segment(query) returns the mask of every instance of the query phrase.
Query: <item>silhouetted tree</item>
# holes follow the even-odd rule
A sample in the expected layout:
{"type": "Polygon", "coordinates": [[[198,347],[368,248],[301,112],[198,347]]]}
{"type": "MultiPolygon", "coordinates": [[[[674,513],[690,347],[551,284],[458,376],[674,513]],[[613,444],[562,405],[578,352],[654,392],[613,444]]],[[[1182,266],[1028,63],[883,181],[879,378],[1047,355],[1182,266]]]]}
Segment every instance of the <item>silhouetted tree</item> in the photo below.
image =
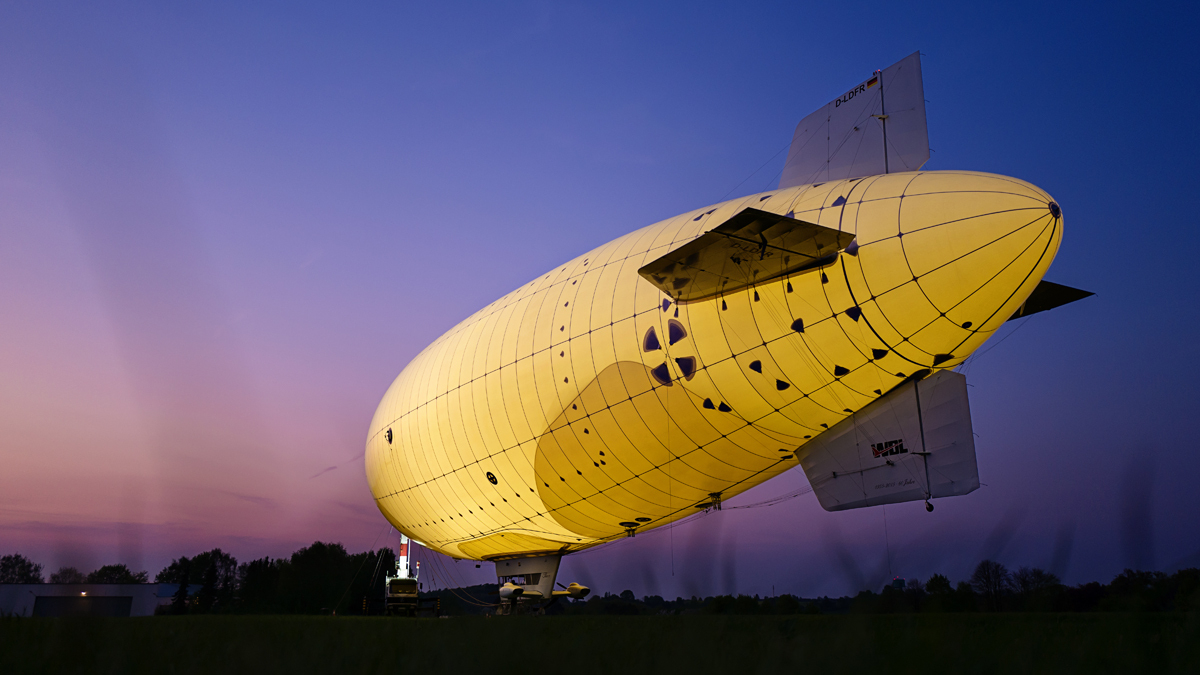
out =
{"type": "Polygon", "coordinates": [[[176,614],[183,614],[187,613],[189,602],[189,584],[187,580],[188,577],[185,574],[182,578],[183,580],[178,586],[172,598],[172,612],[176,614]]]}
{"type": "Polygon", "coordinates": [[[348,611],[353,612],[362,611],[365,607],[367,611],[382,611],[384,576],[391,570],[395,570],[395,550],[386,547],[376,551],[368,551],[361,555],[365,557],[365,567],[361,573],[356,573],[350,592],[352,597],[362,599],[359,604],[346,607],[348,611]]]}
{"type": "Polygon", "coordinates": [[[1064,588],[1055,606],[1056,610],[1060,611],[1083,612],[1096,610],[1108,595],[1108,588],[1097,582],[1091,582],[1074,587],[1064,588]]]}
{"type": "Polygon", "coordinates": [[[920,611],[944,612],[950,610],[953,605],[953,589],[948,578],[940,574],[933,574],[924,586],[925,594],[921,601],[920,611]]]}
{"type": "Polygon", "coordinates": [[[178,584],[178,588],[172,597],[171,610],[173,614],[184,614],[188,611],[189,599],[189,583],[191,571],[191,561],[187,556],[183,556],[174,560],[165,568],[158,573],[155,578],[156,583],[169,583],[178,584]]]}
{"type": "Polygon", "coordinates": [[[216,566],[210,563],[204,570],[200,589],[197,595],[196,607],[201,612],[208,612],[212,610],[217,598],[217,571],[216,566]]]}
{"type": "Polygon", "coordinates": [[[976,568],[970,580],[971,587],[984,598],[985,602],[992,611],[999,611],[1001,598],[1010,589],[1011,576],[1008,570],[1003,564],[989,560],[983,560],[976,568]]]}
{"type": "Polygon", "coordinates": [[[928,595],[948,595],[953,592],[952,587],[948,578],[941,574],[933,574],[925,585],[925,590],[928,595]]]}
{"type": "Polygon", "coordinates": [[[58,571],[51,574],[49,579],[50,583],[61,584],[77,584],[86,582],[86,576],[81,571],[74,567],[68,566],[62,566],[58,571]]]}
{"type": "Polygon", "coordinates": [[[978,611],[978,598],[971,584],[965,581],[960,581],[956,586],[953,594],[950,608],[953,611],[963,612],[978,611]]]}
{"type": "Polygon", "coordinates": [[[222,610],[232,607],[237,589],[237,560],[231,555],[217,548],[197,555],[192,560],[191,583],[200,585],[197,602],[202,611],[222,610]]]}
{"type": "Polygon", "coordinates": [[[240,606],[244,611],[255,612],[266,612],[279,611],[279,588],[280,568],[277,561],[265,557],[239,566],[237,574],[240,606]]]}
{"type": "Polygon", "coordinates": [[[38,584],[43,583],[42,572],[42,565],[33,562],[19,553],[15,553],[0,557],[0,583],[19,584],[38,584]]]}
{"type": "Polygon", "coordinates": [[[204,612],[219,610],[230,610],[234,608],[238,582],[237,572],[238,566],[235,558],[218,548],[195,555],[192,559],[185,556],[173,561],[156,576],[156,581],[160,583],[176,583],[191,588],[199,587],[191,603],[196,610],[204,612]]]}
{"type": "Polygon", "coordinates": [[[880,613],[882,610],[881,596],[869,590],[862,590],[850,600],[850,610],[854,613],[871,614],[880,613]]]}
{"type": "Polygon", "coordinates": [[[314,543],[293,553],[289,560],[280,561],[279,600],[282,611],[311,614],[335,612],[339,601],[347,595],[347,589],[355,575],[354,561],[341,544],[328,544],[321,542],[314,543]]]}
{"type": "Polygon", "coordinates": [[[148,572],[143,571],[134,573],[124,564],[114,564],[104,566],[88,574],[86,579],[87,583],[118,584],[148,583],[149,579],[148,572]]]}
{"type": "MultiPolygon", "coordinates": [[[[602,596],[596,594],[589,597],[586,605],[589,613],[612,615],[636,615],[642,613],[643,607],[634,599],[631,591],[625,591],[619,596],[606,593],[602,596]]],[[[732,604],[732,597],[723,595],[732,604]]]]}
{"type": "Polygon", "coordinates": [[[1157,611],[1169,608],[1174,594],[1170,578],[1162,572],[1152,572],[1127,569],[1116,576],[1108,586],[1108,598],[1104,604],[1106,609],[1115,609],[1127,611],[1143,611],[1148,610],[1157,611]]]}
{"type": "Polygon", "coordinates": [[[1058,577],[1039,568],[1020,567],[1012,576],[1012,586],[1016,592],[1027,595],[1047,590],[1060,584],[1058,577]]]}
{"type": "Polygon", "coordinates": [[[190,580],[190,559],[184,556],[174,560],[165,568],[158,572],[155,578],[155,583],[173,583],[175,584],[184,583],[190,580]]]}
{"type": "Polygon", "coordinates": [[[1188,568],[1177,571],[1174,577],[1176,585],[1173,604],[1173,609],[1177,611],[1188,611],[1200,609],[1200,569],[1194,568],[1188,568]]]}
{"type": "Polygon", "coordinates": [[[893,583],[883,587],[879,596],[879,604],[876,611],[883,613],[904,613],[911,612],[913,608],[902,587],[893,583]]]}
{"type": "Polygon", "coordinates": [[[801,608],[800,602],[795,596],[788,594],[784,594],[777,598],[775,604],[775,611],[779,614],[796,614],[800,612],[801,608]]]}
{"type": "Polygon", "coordinates": [[[1012,576],[1012,587],[1019,597],[1024,609],[1028,611],[1052,609],[1053,598],[1061,587],[1061,583],[1057,576],[1038,568],[1021,567],[1012,576]]]}

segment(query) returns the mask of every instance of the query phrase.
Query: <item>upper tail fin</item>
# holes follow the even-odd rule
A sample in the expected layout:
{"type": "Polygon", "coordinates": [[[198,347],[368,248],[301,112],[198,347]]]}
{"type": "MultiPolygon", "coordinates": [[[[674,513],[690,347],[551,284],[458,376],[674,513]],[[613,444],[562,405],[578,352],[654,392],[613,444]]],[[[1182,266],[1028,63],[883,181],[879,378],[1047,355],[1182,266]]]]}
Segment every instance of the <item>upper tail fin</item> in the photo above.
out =
{"type": "Polygon", "coordinates": [[[919,52],[915,52],[899,62],[873,75],[825,106],[803,119],[797,127],[780,182],[780,188],[887,173],[918,170],[929,158],[928,136],[919,52]]]}

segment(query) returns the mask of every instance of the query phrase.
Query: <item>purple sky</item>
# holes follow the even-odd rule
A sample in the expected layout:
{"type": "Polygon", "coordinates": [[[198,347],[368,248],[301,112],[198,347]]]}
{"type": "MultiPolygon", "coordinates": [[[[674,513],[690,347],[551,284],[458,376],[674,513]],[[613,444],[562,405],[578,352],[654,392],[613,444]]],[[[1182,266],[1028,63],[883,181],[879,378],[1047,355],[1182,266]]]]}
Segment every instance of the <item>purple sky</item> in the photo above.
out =
{"type": "MultiPolygon", "coordinates": [[[[770,508],[727,511],[568,559],[563,577],[615,592],[840,594],[881,583],[887,576],[964,578],[980,558],[1055,568],[1069,583],[1108,579],[1124,567],[1200,566],[1200,525],[1193,514],[1197,357],[1197,90],[1187,77],[1199,59],[1194,6],[941,5],[913,11],[893,4],[714,3],[648,8],[641,3],[430,4],[412,8],[207,2],[187,5],[8,3],[0,7],[0,554],[19,551],[53,568],[122,562],[156,573],[170,558],[220,546],[242,559],[285,554],[318,538],[365,550],[387,530],[367,491],[361,459],[367,424],[387,385],[420,349],[477,308],[562,262],[634,229],[701,205],[774,187],[796,122],[875,70],[922,49],[934,169],[971,169],[1017,176],[1046,189],[1063,205],[1067,234],[1048,279],[1098,292],[1097,297],[1013,324],[967,366],[983,489],[926,513],[920,503],[830,514],[810,494],[770,508]]],[[[736,501],[757,501],[804,485],[799,472],[766,484],[736,501]]],[[[443,578],[474,584],[494,577],[466,563],[447,563],[443,578]]]]}

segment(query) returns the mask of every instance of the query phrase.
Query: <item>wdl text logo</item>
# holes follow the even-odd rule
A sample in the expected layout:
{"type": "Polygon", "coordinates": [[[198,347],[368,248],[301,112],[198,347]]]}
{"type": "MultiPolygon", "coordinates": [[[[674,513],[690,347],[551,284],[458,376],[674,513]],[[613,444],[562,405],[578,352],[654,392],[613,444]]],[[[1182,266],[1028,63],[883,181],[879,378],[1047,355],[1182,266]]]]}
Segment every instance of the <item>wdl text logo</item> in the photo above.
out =
{"type": "Polygon", "coordinates": [[[903,439],[899,439],[880,443],[871,444],[872,452],[875,458],[900,454],[908,452],[903,443],[903,439]]]}

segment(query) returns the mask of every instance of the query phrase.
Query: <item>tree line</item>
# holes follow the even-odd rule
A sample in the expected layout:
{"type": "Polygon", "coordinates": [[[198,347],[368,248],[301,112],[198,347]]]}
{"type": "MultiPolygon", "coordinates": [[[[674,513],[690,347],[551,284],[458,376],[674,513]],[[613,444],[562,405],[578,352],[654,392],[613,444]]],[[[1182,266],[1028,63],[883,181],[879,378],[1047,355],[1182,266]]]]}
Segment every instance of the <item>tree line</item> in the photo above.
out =
{"type": "MultiPolygon", "coordinates": [[[[733,595],[668,599],[655,595],[638,598],[630,591],[597,594],[585,600],[556,602],[549,613],[584,614],[772,614],[1048,611],[1057,612],[1119,611],[1191,611],[1200,609],[1200,569],[1188,568],[1171,574],[1126,569],[1106,585],[1096,581],[1068,587],[1056,576],[1039,568],[1020,567],[1014,571],[993,560],[980,561],[971,576],[954,584],[945,575],[935,574],[925,581],[898,579],[878,591],[864,590],[851,597],[802,599],[788,594],[772,597],[733,595]]],[[[381,609],[384,573],[395,568],[395,554],[389,547],[350,555],[341,544],[316,542],[284,558],[262,558],[241,563],[219,548],[174,560],[154,577],[154,582],[180,584],[167,611],[175,613],[377,614],[381,609]]],[[[458,589],[444,589],[422,595],[440,598],[443,614],[491,613],[499,601],[494,584],[458,589]]],[[[63,567],[49,576],[49,583],[148,583],[149,573],[132,571],[122,564],[106,565],[86,574],[72,567],[63,567]]],[[[42,566],[17,553],[0,557],[0,583],[45,583],[42,566]]]]}
{"type": "MultiPolygon", "coordinates": [[[[167,610],[171,613],[230,613],[363,614],[376,612],[382,602],[383,574],[395,567],[395,553],[387,548],[351,554],[340,544],[316,542],[283,558],[267,557],[240,563],[231,555],[218,548],[189,557],[176,558],[153,578],[155,583],[180,584],[167,610]]],[[[133,572],[124,564],[103,566],[87,575],[72,567],[64,567],[49,575],[48,583],[149,583],[148,571],[133,572]]],[[[0,583],[45,583],[42,566],[19,554],[0,556],[0,583]]]]}
{"type": "Polygon", "coordinates": [[[851,597],[804,599],[789,595],[762,598],[748,595],[681,598],[671,601],[658,596],[649,596],[638,599],[628,590],[616,595],[604,594],[565,606],[565,613],[599,614],[715,613],[720,614],[866,614],[942,612],[1081,612],[1104,611],[1200,611],[1200,569],[1188,568],[1170,574],[1126,569],[1107,584],[1093,582],[1072,586],[1064,585],[1056,575],[1037,568],[1021,567],[1014,571],[995,561],[986,560],[979,563],[970,577],[953,585],[946,575],[934,574],[926,581],[898,579],[878,591],[864,590],[851,597]]]}
{"type": "MultiPolygon", "coordinates": [[[[631,591],[597,593],[581,601],[559,601],[545,610],[551,614],[598,614],[637,615],[660,614],[754,614],[767,615],[879,613],[1159,611],[1200,611],[1200,569],[1186,569],[1170,574],[1125,569],[1108,584],[1093,582],[1072,586],[1065,585],[1055,575],[1038,568],[1021,567],[1011,571],[1003,564],[987,559],[978,564],[970,577],[955,584],[945,575],[935,574],[926,580],[898,579],[876,591],[866,589],[853,596],[802,598],[787,594],[771,597],[728,595],[667,599],[655,594],[639,598],[631,591]]],[[[439,597],[442,614],[492,614],[499,599],[495,585],[486,584],[464,588],[444,589],[422,593],[423,597],[439,597]]]]}

